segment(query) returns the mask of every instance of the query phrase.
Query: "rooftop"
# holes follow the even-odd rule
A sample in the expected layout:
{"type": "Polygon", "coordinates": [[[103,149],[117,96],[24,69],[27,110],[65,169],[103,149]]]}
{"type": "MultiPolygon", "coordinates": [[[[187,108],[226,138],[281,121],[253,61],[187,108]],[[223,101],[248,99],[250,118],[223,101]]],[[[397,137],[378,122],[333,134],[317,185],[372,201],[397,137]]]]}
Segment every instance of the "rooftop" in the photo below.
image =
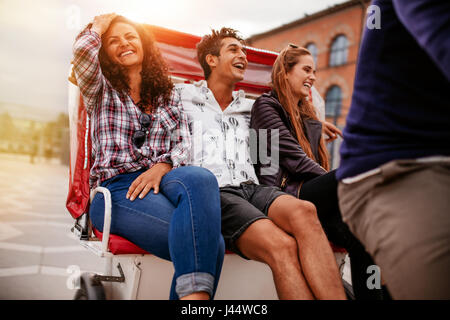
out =
{"type": "Polygon", "coordinates": [[[334,13],[344,10],[351,7],[364,5],[365,6],[372,0],[352,0],[339,4],[333,6],[310,15],[306,14],[304,17],[270,30],[268,31],[250,36],[246,41],[251,44],[255,40],[269,36],[283,31],[292,28],[309,22],[323,17],[328,15],[334,13]]]}

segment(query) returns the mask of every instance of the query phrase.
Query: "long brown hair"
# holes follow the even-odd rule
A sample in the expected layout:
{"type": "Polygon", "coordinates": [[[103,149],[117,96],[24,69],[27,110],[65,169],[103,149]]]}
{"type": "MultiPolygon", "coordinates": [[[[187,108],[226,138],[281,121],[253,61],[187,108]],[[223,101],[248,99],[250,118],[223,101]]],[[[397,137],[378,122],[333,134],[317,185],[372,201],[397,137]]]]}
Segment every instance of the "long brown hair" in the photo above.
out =
{"type": "MultiPolygon", "coordinates": [[[[120,22],[124,22],[134,27],[139,36],[142,43],[144,55],[141,74],[142,78],[140,94],[141,100],[138,107],[151,105],[154,109],[157,107],[159,98],[162,98],[165,103],[169,102],[171,91],[173,88],[173,84],[169,76],[168,68],[159,51],[155,44],[154,38],[148,29],[144,25],[135,23],[122,16],[119,16],[113,19],[108,29],[113,25],[120,22]]],[[[129,78],[123,67],[111,61],[102,44],[99,54],[99,59],[102,71],[104,75],[115,89],[122,92],[129,93],[129,78]]]]}
{"type": "Polygon", "coordinates": [[[319,163],[325,170],[329,171],[329,162],[323,137],[321,137],[318,150],[318,160],[314,155],[304,130],[303,121],[310,119],[318,120],[313,104],[308,97],[303,98],[299,103],[295,99],[286,76],[299,61],[299,57],[306,55],[312,55],[306,48],[289,46],[289,47],[281,51],[274,64],[271,77],[272,81],[272,86],[277,95],[282,106],[289,115],[291,123],[294,129],[296,137],[301,147],[307,156],[319,163]]]}

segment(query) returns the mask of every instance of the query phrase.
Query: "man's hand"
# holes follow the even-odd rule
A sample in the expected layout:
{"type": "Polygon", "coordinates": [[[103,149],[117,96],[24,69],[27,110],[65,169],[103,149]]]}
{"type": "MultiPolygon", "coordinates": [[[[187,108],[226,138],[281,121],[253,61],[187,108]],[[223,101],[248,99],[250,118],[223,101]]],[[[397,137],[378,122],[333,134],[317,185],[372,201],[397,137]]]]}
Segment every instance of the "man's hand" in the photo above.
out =
{"type": "Polygon", "coordinates": [[[96,32],[99,36],[102,36],[104,32],[108,29],[110,25],[112,20],[118,15],[114,13],[109,13],[111,14],[105,14],[97,16],[94,17],[93,23],[91,29],[91,30],[96,32]]]}
{"type": "Polygon", "coordinates": [[[131,201],[135,200],[138,195],[140,199],[145,197],[150,190],[153,189],[156,195],[159,191],[159,185],[161,180],[164,175],[172,169],[172,165],[167,163],[157,163],[151,168],[145,172],[141,174],[138,178],[134,180],[129,189],[127,193],[126,198],[131,200],[131,201]]]}
{"type": "Polygon", "coordinates": [[[342,137],[343,137],[341,130],[339,129],[331,123],[326,121],[323,121],[322,124],[322,132],[326,134],[329,138],[325,140],[328,143],[336,139],[337,139],[338,135],[342,137]]]}

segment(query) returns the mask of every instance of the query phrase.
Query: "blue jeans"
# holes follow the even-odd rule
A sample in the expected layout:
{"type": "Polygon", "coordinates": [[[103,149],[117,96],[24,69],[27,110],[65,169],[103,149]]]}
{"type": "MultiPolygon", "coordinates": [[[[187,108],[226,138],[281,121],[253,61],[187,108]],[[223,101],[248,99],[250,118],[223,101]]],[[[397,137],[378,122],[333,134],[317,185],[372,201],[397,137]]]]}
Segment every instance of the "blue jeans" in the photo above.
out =
{"type": "MultiPolygon", "coordinates": [[[[199,167],[180,167],[169,172],[163,176],[160,185],[160,193],[154,194],[152,189],[143,199],[137,198],[133,201],[126,199],[126,194],[131,184],[143,171],[121,174],[103,182],[102,186],[108,188],[111,193],[112,201],[112,210],[111,233],[123,237],[149,252],[159,257],[173,262],[175,271],[170,293],[170,299],[177,299],[194,292],[205,291],[213,298],[216,290],[223,262],[225,247],[223,238],[221,234],[221,214],[219,190],[216,178],[210,171],[199,167]]],[[[90,207],[90,217],[95,228],[103,231],[104,213],[104,203],[103,194],[97,193],[90,207]]]]}

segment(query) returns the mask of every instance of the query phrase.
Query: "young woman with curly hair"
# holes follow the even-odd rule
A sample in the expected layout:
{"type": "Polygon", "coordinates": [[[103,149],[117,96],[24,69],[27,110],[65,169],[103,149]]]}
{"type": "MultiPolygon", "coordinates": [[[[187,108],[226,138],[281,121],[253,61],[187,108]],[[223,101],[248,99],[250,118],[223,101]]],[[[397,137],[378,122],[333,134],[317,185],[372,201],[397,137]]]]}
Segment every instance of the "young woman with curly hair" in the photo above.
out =
{"type": "MultiPolygon", "coordinates": [[[[175,271],[170,294],[170,299],[213,299],[218,282],[224,255],[224,242],[221,233],[221,216],[218,184],[213,174],[204,168],[184,166],[189,158],[190,138],[187,122],[183,114],[179,95],[175,90],[167,72],[167,68],[149,32],[142,26],[114,14],[96,16],[93,22],[77,36],[74,46],[74,71],[91,123],[92,153],[93,163],[90,174],[91,187],[102,186],[110,190],[112,198],[112,212],[111,233],[124,237],[150,253],[173,262],[175,271]]],[[[104,207],[103,196],[97,193],[90,207],[90,217],[95,228],[103,231],[104,207]]]]}
{"type": "MultiPolygon", "coordinates": [[[[261,183],[280,187],[283,191],[303,200],[311,201],[316,207],[318,216],[324,230],[331,242],[346,249],[351,259],[352,283],[356,299],[382,299],[382,290],[369,290],[366,284],[368,276],[367,267],[375,264],[360,242],[350,231],[347,225],[343,222],[339,208],[337,196],[337,181],[335,175],[335,170],[329,172],[329,165],[327,153],[322,133],[323,124],[319,121],[314,108],[309,98],[309,92],[316,79],[315,74],[315,64],[312,56],[308,50],[294,45],[290,45],[281,51],[274,64],[272,72],[272,91],[259,97],[253,105],[251,116],[251,127],[257,131],[261,129],[268,129],[268,137],[273,129],[279,130],[279,167],[277,172],[264,175],[263,167],[259,162],[256,166],[256,172],[261,183]]],[[[269,156],[270,154],[271,142],[267,142],[269,156]]]]}

